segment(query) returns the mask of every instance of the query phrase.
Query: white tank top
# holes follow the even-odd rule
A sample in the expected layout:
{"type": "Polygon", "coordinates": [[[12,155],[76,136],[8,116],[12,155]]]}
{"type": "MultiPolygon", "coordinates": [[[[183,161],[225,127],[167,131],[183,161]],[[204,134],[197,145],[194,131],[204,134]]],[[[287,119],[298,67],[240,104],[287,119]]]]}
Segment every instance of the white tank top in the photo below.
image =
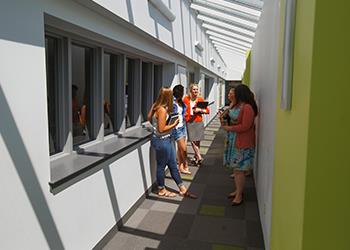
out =
{"type": "MultiPolygon", "coordinates": [[[[160,133],[158,130],[158,118],[157,120],[155,113],[152,118],[153,133],[158,137],[163,137],[167,135],[170,135],[171,131],[172,130],[170,130],[166,132],[160,133]]],[[[166,119],[167,119],[169,115],[167,113],[166,119]]]]}

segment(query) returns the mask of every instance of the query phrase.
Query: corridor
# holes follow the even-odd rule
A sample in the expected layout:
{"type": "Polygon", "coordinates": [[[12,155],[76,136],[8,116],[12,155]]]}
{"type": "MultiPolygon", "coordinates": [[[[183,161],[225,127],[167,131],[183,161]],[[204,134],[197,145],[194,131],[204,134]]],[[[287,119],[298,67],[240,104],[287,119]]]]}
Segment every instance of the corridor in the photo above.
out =
{"type": "MultiPolygon", "coordinates": [[[[142,249],[149,250],[154,249],[229,250],[253,250],[264,249],[263,237],[262,233],[255,189],[252,177],[248,177],[244,197],[244,202],[242,206],[232,207],[226,195],[233,190],[232,179],[229,177],[230,173],[222,167],[222,156],[224,145],[225,132],[221,130],[219,121],[215,118],[206,128],[201,150],[205,160],[200,168],[191,167],[192,176],[183,176],[186,186],[189,186],[189,191],[199,196],[196,200],[185,198],[178,196],[174,198],[159,198],[154,192],[150,193],[132,215],[113,237],[104,246],[98,245],[96,249],[110,250],[115,249],[131,250],[142,249]]],[[[167,188],[176,190],[175,184],[168,173],[166,180],[167,188]]],[[[188,147],[190,154],[192,148],[188,147]]]]}

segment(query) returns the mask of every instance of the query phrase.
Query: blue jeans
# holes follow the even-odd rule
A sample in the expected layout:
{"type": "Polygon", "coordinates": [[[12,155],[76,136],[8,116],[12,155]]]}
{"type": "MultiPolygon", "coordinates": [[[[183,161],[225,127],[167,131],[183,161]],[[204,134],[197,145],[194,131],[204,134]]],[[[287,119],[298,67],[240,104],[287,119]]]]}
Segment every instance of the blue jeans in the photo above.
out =
{"type": "Polygon", "coordinates": [[[151,141],[151,146],[155,149],[156,153],[157,169],[157,178],[158,188],[161,189],[165,187],[165,180],[164,182],[165,174],[165,167],[168,166],[172,177],[176,183],[179,187],[183,185],[183,183],[178,170],[177,167],[176,154],[174,146],[170,136],[163,138],[158,137],[153,134],[151,141]]]}

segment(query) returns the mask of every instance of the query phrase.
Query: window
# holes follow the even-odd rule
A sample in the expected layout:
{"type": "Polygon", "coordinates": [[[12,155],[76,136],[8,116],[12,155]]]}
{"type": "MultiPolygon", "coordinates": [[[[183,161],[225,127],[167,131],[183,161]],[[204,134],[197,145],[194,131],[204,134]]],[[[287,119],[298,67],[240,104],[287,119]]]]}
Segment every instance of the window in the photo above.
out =
{"type": "Polygon", "coordinates": [[[59,51],[60,39],[53,37],[47,36],[45,37],[46,59],[46,66],[47,88],[48,117],[49,139],[49,149],[50,155],[55,154],[62,151],[62,142],[60,139],[60,132],[59,128],[60,120],[60,106],[58,102],[59,100],[59,51]]]}
{"type": "Polygon", "coordinates": [[[90,141],[94,139],[93,130],[93,109],[92,107],[93,95],[92,91],[93,87],[93,50],[94,49],[73,44],[72,47],[72,119],[73,141],[73,145],[79,145],[90,141]]]}
{"type": "Polygon", "coordinates": [[[131,87],[132,89],[133,75],[133,60],[128,58],[126,59],[125,76],[126,76],[125,87],[125,127],[128,128],[132,126],[133,125],[131,120],[132,112],[131,114],[132,110],[131,96],[128,95],[132,92],[131,87]]]}
{"type": "Polygon", "coordinates": [[[162,86],[162,66],[160,65],[154,65],[154,95],[153,97],[154,101],[156,100],[159,94],[160,89],[162,86]]]}
{"type": "MultiPolygon", "coordinates": [[[[46,63],[49,148],[50,155],[55,155],[63,151],[62,157],[69,155],[75,150],[81,152],[94,144],[82,145],[88,142],[104,143],[104,136],[111,135],[117,132],[124,134],[126,128],[140,126],[142,121],[147,120],[147,113],[153,101],[153,75],[155,71],[161,77],[161,64],[153,71],[153,62],[142,62],[141,59],[128,57],[122,54],[116,54],[111,47],[105,51],[103,47],[98,47],[92,42],[81,41],[63,32],[53,33],[47,30],[45,38],[46,63]]],[[[156,84],[161,84],[159,76],[156,84]]],[[[58,159],[60,156],[52,159],[58,159]]]]}
{"type": "Polygon", "coordinates": [[[208,99],[209,95],[210,88],[209,84],[210,86],[210,79],[207,77],[205,77],[205,81],[204,92],[204,99],[208,99]]]}
{"type": "Polygon", "coordinates": [[[189,72],[189,84],[195,83],[195,73],[193,72],[189,72]]]}
{"type": "Polygon", "coordinates": [[[153,86],[152,82],[153,64],[144,62],[142,64],[142,102],[141,100],[142,108],[141,107],[142,115],[142,122],[147,121],[147,118],[148,112],[152,105],[153,97],[153,86]]]}
{"type": "Polygon", "coordinates": [[[116,118],[115,112],[117,104],[117,98],[116,94],[117,90],[117,75],[116,77],[117,69],[117,56],[112,54],[104,53],[104,96],[103,103],[104,117],[103,121],[104,125],[104,135],[108,135],[112,133],[116,130],[115,124],[116,118]]]}

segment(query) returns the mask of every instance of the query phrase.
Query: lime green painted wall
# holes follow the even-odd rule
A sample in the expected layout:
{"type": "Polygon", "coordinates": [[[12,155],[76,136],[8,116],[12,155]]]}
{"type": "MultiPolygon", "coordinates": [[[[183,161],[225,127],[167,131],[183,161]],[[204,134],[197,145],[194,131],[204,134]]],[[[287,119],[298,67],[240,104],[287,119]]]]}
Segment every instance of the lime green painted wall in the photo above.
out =
{"type": "Polygon", "coordinates": [[[243,76],[242,83],[248,85],[249,87],[250,83],[250,79],[251,63],[251,54],[250,49],[247,53],[246,60],[246,66],[243,76]]]}
{"type": "MultiPolygon", "coordinates": [[[[348,26],[350,18],[347,12],[350,8],[350,1],[341,0],[330,3],[322,0],[310,0],[306,1],[297,1],[297,8],[294,59],[292,111],[284,111],[279,108],[280,95],[277,96],[276,127],[276,134],[273,193],[271,248],[275,250],[327,250],[331,249],[344,250],[350,249],[350,135],[350,79],[350,48],[350,34],[348,26]]],[[[281,93],[281,68],[282,51],[280,47],[280,67],[277,93],[281,93]]],[[[283,12],[280,20],[283,28],[283,12]]]]}
{"type": "Polygon", "coordinates": [[[310,106],[308,151],[307,164],[304,221],[304,232],[303,249],[330,250],[328,249],[345,250],[350,249],[350,115],[350,47],[350,32],[349,28],[350,20],[349,12],[350,8],[350,1],[340,0],[331,2],[316,0],[313,57],[310,106]]]}
{"type": "MultiPolygon", "coordinates": [[[[272,210],[271,249],[276,250],[297,250],[302,248],[303,234],[305,179],[306,179],[309,116],[311,77],[313,38],[314,8],[315,0],[309,0],[305,1],[298,1],[297,8],[295,36],[294,61],[293,80],[293,88],[292,111],[286,111],[279,108],[280,102],[281,85],[282,51],[282,44],[280,44],[280,57],[277,96],[275,157],[274,168],[272,210]]],[[[281,3],[281,25],[280,42],[283,38],[284,0],[281,3]]]]}

